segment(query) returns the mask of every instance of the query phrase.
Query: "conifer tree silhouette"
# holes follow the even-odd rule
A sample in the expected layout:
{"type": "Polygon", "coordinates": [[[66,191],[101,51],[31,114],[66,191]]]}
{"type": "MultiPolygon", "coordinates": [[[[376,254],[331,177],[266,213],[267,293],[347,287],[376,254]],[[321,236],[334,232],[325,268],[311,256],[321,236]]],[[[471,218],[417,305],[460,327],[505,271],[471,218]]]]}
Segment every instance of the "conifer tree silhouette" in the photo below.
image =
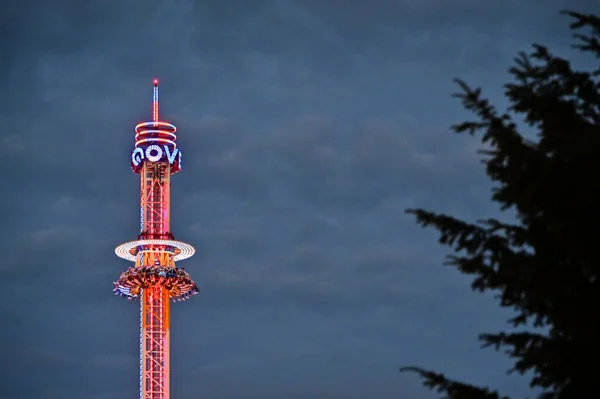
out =
{"type": "MultiPolygon", "coordinates": [[[[588,72],[573,70],[568,60],[555,56],[545,46],[535,45],[529,55],[521,53],[516,59],[516,66],[510,69],[514,82],[505,85],[505,94],[511,105],[502,115],[481,96],[481,89],[473,89],[458,80],[462,93],[458,95],[465,108],[476,114],[476,121],[462,123],[452,127],[455,132],[479,135],[488,148],[481,151],[487,174],[494,184],[491,198],[501,209],[515,211],[517,223],[508,225],[492,218],[471,223],[445,215],[418,209],[407,210],[423,226],[431,226],[439,231],[441,244],[451,247],[456,254],[448,257],[447,264],[473,276],[472,290],[497,292],[500,306],[514,309],[516,316],[508,322],[518,330],[479,335],[483,346],[504,350],[514,361],[513,372],[532,372],[531,386],[542,390],[541,399],[585,399],[600,398],[600,378],[597,364],[600,358],[600,86],[600,67],[588,72]],[[525,140],[513,121],[519,116],[538,133],[536,141],[525,140]],[[544,327],[545,334],[534,331],[528,327],[544,327]]],[[[500,393],[447,379],[444,375],[416,367],[405,367],[400,370],[416,372],[423,378],[424,385],[441,393],[448,399],[500,399],[500,393]]],[[[578,50],[593,56],[597,66],[600,60],[600,17],[565,11],[573,20],[571,25],[578,50]]]]}

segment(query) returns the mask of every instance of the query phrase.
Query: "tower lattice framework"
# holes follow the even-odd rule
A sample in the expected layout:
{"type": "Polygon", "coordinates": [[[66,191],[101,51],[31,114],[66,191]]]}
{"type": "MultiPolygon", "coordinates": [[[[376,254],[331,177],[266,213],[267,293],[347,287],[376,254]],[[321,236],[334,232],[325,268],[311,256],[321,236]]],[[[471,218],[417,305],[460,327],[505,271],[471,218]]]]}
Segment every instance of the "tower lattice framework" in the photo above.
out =
{"type": "Polygon", "coordinates": [[[159,120],[158,81],[154,80],[152,121],[138,124],[135,128],[135,145],[131,155],[131,166],[134,173],[140,174],[140,233],[136,240],[119,245],[114,251],[119,257],[134,262],[134,266],[122,273],[114,288],[115,295],[119,295],[128,299],[140,301],[140,399],[168,399],[170,395],[170,300],[177,301],[185,300],[198,292],[197,286],[185,270],[177,267],[176,262],[191,257],[195,251],[193,247],[174,238],[170,228],[170,197],[171,175],[181,170],[182,155],[176,144],[176,126],[159,120]]]}

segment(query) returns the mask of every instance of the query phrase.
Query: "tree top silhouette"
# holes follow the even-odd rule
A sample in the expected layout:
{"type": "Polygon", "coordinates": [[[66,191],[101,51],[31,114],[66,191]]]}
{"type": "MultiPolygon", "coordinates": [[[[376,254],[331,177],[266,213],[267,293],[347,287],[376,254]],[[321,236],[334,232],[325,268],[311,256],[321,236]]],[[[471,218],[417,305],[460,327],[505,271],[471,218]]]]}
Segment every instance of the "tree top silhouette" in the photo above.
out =
{"type": "MultiPolygon", "coordinates": [[[[531,386],[541,388],[544,399],[600,398],[600,379],[597,375],[596,362],[600,357],[600,263],[598,259],[598,230],[600,226],[600,157],[600,68],[590,71],[575,71],[568,60],[555,56],[544,46],[535,44],[530,54],[520,53],[509,71],[515,81],[505,85],[505,95],[511,103],[506,112],[500,113],[481,95],[481,91],[457,80],[462,92],[456,95],[465,107],[477,116],[476,120],[453,125],[454,132],[479,135],[486,149],[480,150],[487,174],[494,184],[491,198],[504,211],[514,211],[517,221],[511,225],[492,218],[471,223],[449,216],[419,209],[408,209],[420,225],[433,227],[440,232],[439,242],[455,251],[445,263],[473,276],[472,290],[497,292],[500,306],[514,309],[516,316],[509,320],[510,331],[479,335],[483,346],[505,351],[515,361],[513,370],[519,373],[532,372],[531,386]],[[535,140],[526,139],[515,122],[517,116],[538,133],[535,140]]],[[[449,399],[500,399],[500,395],[496,392],[447,379],[444,375],[415,367],[407,367],[400,370],[416,372],[423,378],[425,385],[442,393],[449,399]]],[[[600,17],[564,11],[572,20],[576,49],[600,59],[600,17]]]]}

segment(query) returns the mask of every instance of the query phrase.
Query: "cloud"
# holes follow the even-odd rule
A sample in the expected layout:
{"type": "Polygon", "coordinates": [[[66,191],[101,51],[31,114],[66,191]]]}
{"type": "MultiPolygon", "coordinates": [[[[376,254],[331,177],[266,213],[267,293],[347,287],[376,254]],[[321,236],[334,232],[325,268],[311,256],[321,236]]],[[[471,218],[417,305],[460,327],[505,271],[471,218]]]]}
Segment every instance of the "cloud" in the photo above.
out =
{"type": "Polygon", "coordinates": [[[172,225],[175,236],[197,247],[196,257],[181,263],[197,282],[202,292],[192,301],[172,307],[173,396],[234,397],[433,397],[412,377],[397,375],[397,366],[414,362],[522,394],[528,387],[505,379],[503,359],[477,349],[476,333],[498,328],[507,315],[468,291],[468,282],[454,271],[440,267],[446,249],[437,246],[435,233],[420,229],[403,210],[416,206],[449,212],[471,220],[492,214],[488,183],[478,162],[476,139],[451,134],[448,126],[469,117],[450,96],[454,76],[487,86],[493,101],[500,100],[503,76],[515,51],[545,35],[560,48],[567,48],[557,27],[565,22],[554,13],[568,2],[482,4],[467,0],[452,3],[380,0],[378,6],[365,8],[362,1],[245,2],[139,1],[109,3],[98,1],[12,2],[0,23],[0,46],[7,61],[0,66],[4,95],[0,99],[0,159],[2,163],[0,212],[3,261],[0,265],[0,314],[6,322],[0,336],[11,367],[0,379],[0,397],[75,397],[82,389],[96,398],[132,397],[137,389],[138,307],[111,296],[112,283],[129,263],[114,257],[114,246],[137,235],[140,178],[128,171],[134,124],[149,117],[151,78],[161,78],[161,115],[178,126],[178,143],[184,154],[184,170],[172,178],[172,225]]]}

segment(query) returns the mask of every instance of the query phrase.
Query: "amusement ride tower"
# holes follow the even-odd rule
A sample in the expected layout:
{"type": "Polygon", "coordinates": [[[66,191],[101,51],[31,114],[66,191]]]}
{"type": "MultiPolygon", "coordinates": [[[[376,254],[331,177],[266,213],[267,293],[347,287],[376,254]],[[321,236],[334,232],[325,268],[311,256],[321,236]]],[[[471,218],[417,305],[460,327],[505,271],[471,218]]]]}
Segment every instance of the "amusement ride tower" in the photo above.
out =
{"type": "Polygon", "coordinates": [[[140,399],[169,399],[169,379],[170,301],[185,300],[198,292],[197,286],[185,270],[176,266],[176,262],[191,257],[195,252],[193,247],[185,243],[175,240],[170,228],[170,197],[171,175],[181,170],[182,155],[176,144],[176,127],[170,123],[159,121],[158,81],[154,80],[152,121],[138,124],[135,128],[135,146],[131,154],[131,165],[133,172],[140,175],[141,181],[140,233],[136,240],[119,245],[114,252],[121,258],[134,262],[134,266],[122,273],[114,288],[115,295],[119,295],[130,300],[140,300],[140,399]]]}

